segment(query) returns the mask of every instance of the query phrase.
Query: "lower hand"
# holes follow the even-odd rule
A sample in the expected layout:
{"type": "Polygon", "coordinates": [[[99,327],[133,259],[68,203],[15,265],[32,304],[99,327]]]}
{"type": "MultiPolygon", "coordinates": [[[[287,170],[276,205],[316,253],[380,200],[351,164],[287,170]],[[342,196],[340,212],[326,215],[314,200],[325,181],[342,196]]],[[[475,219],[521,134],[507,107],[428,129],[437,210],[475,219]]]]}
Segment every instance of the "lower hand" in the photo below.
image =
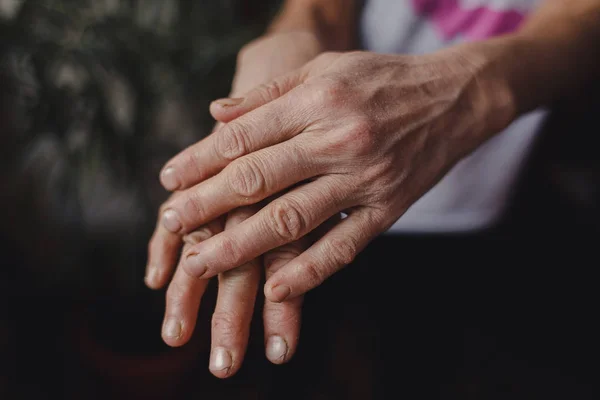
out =
{"type": "MultiPolygon", "coordinates": [[[[267,278],[306,249],[306,242],[301,240],[272,250],[234,270],[219,275],[219,286],[217,302],[212,321],[212,348],[209,369],[218,377],[224,378],[235,374],[242,364],[248,340],[250,324],[263,267],[267,278]]],[[[171,346],[181,346],[189,340],[194,329],[201,299],[209,282],[188,276],[179,266],[170,280],[182,243],[183,251],[227,229],[234,227],[252,215],[257,207],[243,207],[235,210],[183,236],[170,233],[158,225],[149,249],[149,261],[146,282],[150,288],[159,288],[169,283],[163,332],[164,341],[171,346]]],[[[309,33],[294,32],[273,35],[250,42],[240,53],[231,93],[234,97],[299,67],[314,58],[322,50],[318,40],[309,33]]],[[[263,312],[266,354],[270,361],[278,364],[286,362],[293,356],[298,344],[301,316],[302,296],[288,302],[280,303],[265,301],[263,312]]],[[[225,124],[219,121],[214,130],[222,128],[225,124]]]]}
{"type": "MultiPolygon", "coordinates": [[[[264,257],[256,258],[235,269],[219,274],[219,285],[216,305],[212,319],[210,370],[215,376],[222,378],[228,377],[236,373],[243,361],[249,337],[250,327],[263,266],[267,279],[289,261],[302,252],[306,247],[301,240],[267,253],[264,257]]],[[[256,211],[251,207],[244,207],[236,210],[225,218],[219,218],[182,237],[178,237],[158,226],[151,242],[149,266],[146,282],[151,287],[157,289],[170,282],[166,294],[166,310],[162,333],[164,341],[171,346],[181,346],[189,341],[195,327],[201,300],[208,285],[209,279],[198,279],[189,275],[178,265],[171,279],[171,270],[174,265],[182,243],[184,252],[191,247],[239,224],[256,211]],[[167,268],[153,268],[154,265],[163,265],[167,268]]],[[[265,301],[263,311],[265,335],[266,355],[274,363],[282,363],[289,360],[297,347],[299,335],[302,297],[290,301],[279,303],[265,301]]]]}

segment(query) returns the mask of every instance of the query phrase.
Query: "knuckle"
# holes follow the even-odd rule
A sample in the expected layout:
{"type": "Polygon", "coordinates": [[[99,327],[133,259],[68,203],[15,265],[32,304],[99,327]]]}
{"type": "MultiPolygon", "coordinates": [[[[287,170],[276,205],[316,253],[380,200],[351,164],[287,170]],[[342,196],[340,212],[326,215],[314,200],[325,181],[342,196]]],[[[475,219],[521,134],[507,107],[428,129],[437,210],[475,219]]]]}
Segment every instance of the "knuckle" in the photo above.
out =
{"type": "Polygon", "coordinates": [[[298,206],[289,201],[276,201],[270,209],[270,219],[272,226],[272,230],[286,243],[300,238],[307,225],[306,221],[298,206]]]}
{"type": "MultiPolygon", "coordinates": [[[[202,203],[195,195],[192,194],[183,199],[183,204],[181,208],[181,215],[184,225],[186,221],[203,221],[206,214],[202,203]]],[[[177,207],[173,207],[173,208],[177,210],[177,207]]]]}
{"type": "Polygon", "coordinates": [[[281,86],[281,83],[277,81],[271,81],[271,82],[260,85],[257,91],[263,102],[268,102],[278,98],[282,96],[284,92],[281,86]]]}
{"type": "MultiPolygon", "coordinates": [[[[184,156],[183,161],[184,169],[190,170],[199,175],[199,176],[203,176],[204,170],[200,167],[201,163],[200,156],[198,152],[194,150],[190,149],[190,151],[184,156]]],[[[175,169],[176,174],[180,175],[179,174],[180,168],[175,169]]],[[[180,176],[177,177],[180,178],[180,176]]]]}
{"type": "Polygon", "coordinates": [[[238,267],[243,263],[243,259],[242,254],[234,240],[228,236],[223,236],[217,245],[218,253],[222,259],[223,262],[233,267],[238,267]]]}
{"type": "Polygon", "coordinates": [[[349,126],[342,136],[341,140],[346,146],[351,155],[360,157],[370,155],[375,149],[377,144],[376,137],[373,131],[371,122],[366,118],[360,117],[362,118],[356,118],[349,126]]]}
{"type": "Polygon", "coordinates": [[[355,241],[350,237],[342,238],[332,238],[328,243],[326,251],[330,255],[332,262],[338,266],[344,266],[349,264],[353,262],[358,252],[358,248],[355,241]]]}
{"type": "Polygon", "coordinates": [[[346,93],[347,85],[343,81],[336,79],[330,80],[325,80],[315,85],[313,92],[315,97],[315,101],[317,105],[324,106],[335,106],[339,104],[344,98],[346,93]]]}
{"type": "Polygon", "coordinates": [[[240,322],[242,319],[242,315],[238,313],[231,310],[218,310],[213,313],[212,320],[212,326],[213,330],[218,331],[220,335],[228,337],[234,337],[242,333],[243,329],[242,325],[240,322]]]}
{"type": "Polygon", "coordinates": [[[307,263],[299,267],[301,272],[309,286],[309,287],[313,288],[321,284],[325,279],[325,277],[321,269],[318,264],[312,263],[307,263]]]}
{"type": "Polygon", "coordinates": [[[263,317],[265,320],[265,322],[280,324],[286,317],[285,309],[281,305],[277,303],[273,303],[267,308],[265,308],[263,317]]]}
{"type": "Polygon", "coordinates": [[[232,161],[246,154],[248,150],[248,139],[247,128],[242,123],[234,121],[230,123],[217,133],[215,133],[216,147],[216,151],[219,156],[228,161],[232,161]]]}
{"type": "Polygon", "coordinates": [[[232,163],[226,176],[228,181],[229,186],[233,192],[242,197],[249,198],[259,197],[264,193],[266,186],[266,179],[258,161],[253,157],[249,156],[234,163],[232,163]]]}
{"type": "Polygon", "coordinates": [[[264,315],[265,322],[268,324],[271,324],[279,328],[292,326],[299,323],[299,317],[297,313],[291,312],[281,305],[276,303],[271,306],[265,310],[264,315]]]}

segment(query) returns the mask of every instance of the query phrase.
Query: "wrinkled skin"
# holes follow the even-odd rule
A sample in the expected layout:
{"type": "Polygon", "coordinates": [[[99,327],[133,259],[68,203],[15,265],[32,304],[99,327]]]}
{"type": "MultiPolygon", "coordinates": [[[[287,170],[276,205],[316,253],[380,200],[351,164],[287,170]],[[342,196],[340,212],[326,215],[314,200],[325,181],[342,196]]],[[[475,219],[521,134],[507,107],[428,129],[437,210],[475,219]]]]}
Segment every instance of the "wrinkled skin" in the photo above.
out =
{"type": "MultiPolygon", "coordinates": [[[[150,249],[151,262],[168,270],[174,266],[180,239],[218,217],[241,207],[258,206],[257,212],[221,232],[212,231],[210,237],[185,247],[175,274],[178,279],[200,282],[217,275],[222,279],[232,275],[254,288],[254,275],[239,278],[255,258],[305,237],[341,212],[348,214],[347,218],[326,227],[308,249],[295,250],[285,264],[268,274],[264,292],[269,303],[290,304],[350,262],[375,237],[388,228],[454,164],[490,136],[508,124],[513,114],[509,96],[502,82],[494,77],[486,60],[468,47],[459,48],[424,56],[382,55],[363,52],[345,53],[324,53],[304,66],[238,97],[219,100],[211,105],[212,115],[223,124],[214,134],[185,150],[166,164],[161,176],[163,186],[177,192],[162,208],[150,249]]],[[[178,284],[177,304],[195,310],[198,292],[178,284]]],[[[245,314],[230,313],[229,326],[235,318],[247,325],[245,314]]],[[[177,336],[186,340],[189,332],[177,336]]]]}

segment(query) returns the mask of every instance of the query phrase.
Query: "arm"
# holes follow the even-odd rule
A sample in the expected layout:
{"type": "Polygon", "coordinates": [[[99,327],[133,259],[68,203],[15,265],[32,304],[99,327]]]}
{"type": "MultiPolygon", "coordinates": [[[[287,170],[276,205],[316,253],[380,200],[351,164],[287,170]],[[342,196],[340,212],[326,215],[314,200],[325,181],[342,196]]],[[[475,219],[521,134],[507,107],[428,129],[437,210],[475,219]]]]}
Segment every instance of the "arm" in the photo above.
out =
{"type": "Polygon", "coordinates": [[[474,46],[481,48],[483,55],[492,55],[487,63],[495,68],[494,75],[505,82],[511,101],[511,106],[515,116],[541,106],[549,105],[561,98],[575,94],[595,77],[599,77],[600,39],[600,0],[546,0],[521,28],[514,34],[474,46]]]}
{"type": "Polygon", "coordinates": [[[352,48],[356,43],[354,39],[359,0],[287,0],[264,35],[249,43],[240,51],[230,97],[239,96],[261,84],[268,82],[279,76],[299,68],[324,51],[340,51],[352,48]]]}
{"type": "Polygon", "coordinates": [[[317,37],[325,50],[340,51],[353,49],[356,44],[356,24],[359,12],[359,0],[288,0],[267,31],[269,33],[278,33],[299,31],[311,34],[317,37]]]}
{"type": "Polygon", "coordinates": [[[547,0],[520,33],[522,44],[518,48],[530,50],[522,51],[529,68],[522,74],[517,74],[513,84],[518,99],[517,110],[526,111],[538,105],[548,104],[563,96],[568,96],[578,91],[594,77],[598,77],[600,50],[600,0],[547,0]]]}

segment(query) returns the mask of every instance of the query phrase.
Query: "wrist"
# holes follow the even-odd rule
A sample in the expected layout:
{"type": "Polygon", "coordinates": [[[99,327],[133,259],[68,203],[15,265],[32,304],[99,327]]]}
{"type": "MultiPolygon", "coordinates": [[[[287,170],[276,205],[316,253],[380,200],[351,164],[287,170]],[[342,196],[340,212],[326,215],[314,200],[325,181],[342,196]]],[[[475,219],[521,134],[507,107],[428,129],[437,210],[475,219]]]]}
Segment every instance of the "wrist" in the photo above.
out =
{"type": "Polygon", "coordinates": [[[473,135],[476,142],[480,142],[492,136],[507,127],[520,114],[520,92],[515,85],[513,75],[519,71],[513,71],[513,64],[511,60],[515,57],[517,44],[514,38],[505,37],[478,42],[465,43],[442,51],[448,53],[456,66],[466,74],[466,83],[461,93],[473,125],[473,135]]]}
{"type": "Polygon", "coordinates": [[[592,80],[599,77],[598,61],[600,61],[600,25],[596,24],[600,13],[597,5],[593,13],[570,16],[554,16],[555,25],[550,27],[537,21],[512,34],[469,45],[483,60],[483,82],[496,82],[495,89],[501,88],[501,92],[508,94],[507,99],[514,118],[537,108],[549,106],[562,99],[578,94],[592,80]]]}
{"type": "Polygon", "coordinates": [[[259,40],[274,38],[284,38],[286,43],[293,43],[292,48],[288,49],[300,54],[305,54],[311,56],[311,58],[321,53],[329,50],[329,49],[322,37],[312,30],[296,29],[297,30],[279,31],[269,31],[262,36],[259,40]]]}
{"type": "Polygon", "coordinates": [[[475,110],[475,115],[484,127],[484,135],[489,136],[500,131],[521,115],[537,108],[550,105],[567,90],[574,80],[570,79],[573,74],[569,69],[570,64],[563,60],[570,58],[562,43],[542,37],[516,33],[482,41],[463,44],[451,49],[458,53],[471,71],[471,84],[468,91],[475,110]]]}
{"type": "Polygon", "coordinates": [[[279,31],[268,33],[254,40],[243,46],[238,55],[237,64],[238,69],[249,66],[253,69],[260,68],[261,71],[266,72],[273,73],[277,75],[291,71],[302,66],[326,50],[323,44],[317,35],[309,31],[298,30],[296,31],[279,31]]]}
{"type": "Polygon", "coordinates": [[[554,100],[559,84],[556,80],[561,74],[557,73],[560,66],[555,59],[556,52],[551,49],[552,44],[517,33],[491,41],[488,45],[489,49],[494,48],[496,50],[490,51],[489,74],[490,79],[500,82],[508,98],[513,118],[539,107],[550,104],[554,100]]]}
{"type": "Polygon", "coordinates": [[[291,31],[289,32],[276,32],[265,35],[254,40],[243,47],[238,54],[236,72],[232,84],[230,97],[239,96],[261,84],[267,83],[279,76],[283,75],[303,66],[314,58],[324,50],[322,45],[316,36],[310,32],[300,31],[291,31]]]}
{"type": "Polygon", "coordinates": [[[356,45],[355,29],[357,10],[354,0],[329,0],[325,1],[319,0],[295,0],[286,1],[281,11],[268,28],[267,34],[298,32],[312,35],[317,40],[324,51],[345,51],[353,49],[356,45]]]}

